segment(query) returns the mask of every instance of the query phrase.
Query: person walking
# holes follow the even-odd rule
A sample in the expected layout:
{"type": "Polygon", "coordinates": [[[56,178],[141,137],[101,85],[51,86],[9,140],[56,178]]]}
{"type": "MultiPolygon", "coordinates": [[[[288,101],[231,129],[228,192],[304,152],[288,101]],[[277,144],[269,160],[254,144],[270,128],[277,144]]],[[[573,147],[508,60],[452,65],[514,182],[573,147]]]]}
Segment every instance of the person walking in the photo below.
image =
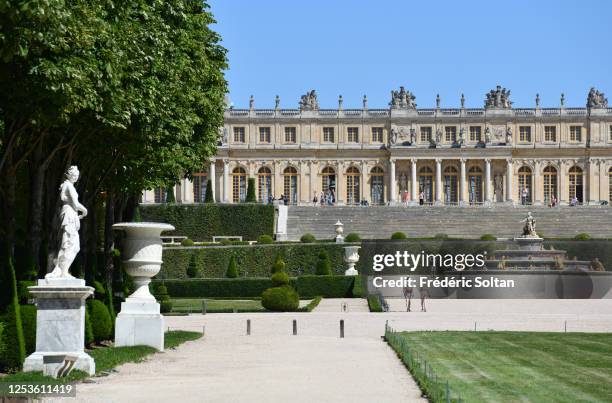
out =
{"type": "Polygon", "coordinates": [[[313,206],[315,206],[316,207],[318,203],[317,193],[315,190],[314,195],[312,202],[313,202],[313,206]]]}
{"type": "Polygon", "coordinates": [[[419,290],[421,306],[421,310],[422,312],[426,312],[426,300],[429,296],[429,291],[427,287],[420,287],[419,290]]]}
{"type": "Polygon", "coordinates": [[[406,303],[407,312],[411,312],[411,300],[413,293],[413,288],[411,287],[406,286],[405,288],[404,286],[403,292],[406,303]]]}

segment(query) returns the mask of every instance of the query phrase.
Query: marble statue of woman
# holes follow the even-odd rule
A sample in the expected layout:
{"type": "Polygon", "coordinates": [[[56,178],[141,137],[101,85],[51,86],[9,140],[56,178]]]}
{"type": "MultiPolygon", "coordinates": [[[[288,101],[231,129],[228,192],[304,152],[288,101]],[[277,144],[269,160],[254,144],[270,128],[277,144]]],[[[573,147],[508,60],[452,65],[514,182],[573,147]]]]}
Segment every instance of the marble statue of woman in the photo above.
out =
{"type": "Polygon", "coordinates": [[[84,218],[87,214],[87,210],[78,200],[78,195],[74,186],[79,177],[79,172],[77,166],[71,166],[65,174],[66,178],[60,187],[60,197],[62,205],[59,213],[60,227],[60,241],[59,250],[54,261],[54,269],[44,277],[47,278],[73,278],[69,273],[69,269],[72,263],[80,249],[79,233],[80,223],[80,219],[84,218]]]}

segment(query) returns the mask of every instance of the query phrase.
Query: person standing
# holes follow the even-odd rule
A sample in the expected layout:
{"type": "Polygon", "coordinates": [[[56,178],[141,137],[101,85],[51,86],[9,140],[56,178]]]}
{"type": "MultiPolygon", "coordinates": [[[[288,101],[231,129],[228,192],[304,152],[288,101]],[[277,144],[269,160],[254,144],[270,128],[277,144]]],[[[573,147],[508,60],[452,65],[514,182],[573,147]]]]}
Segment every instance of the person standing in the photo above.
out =
{"type": "Polygon", "coordinates": [[[419,195],[419,205],[424,205],[424,193],[422,190],[419,195]]]}

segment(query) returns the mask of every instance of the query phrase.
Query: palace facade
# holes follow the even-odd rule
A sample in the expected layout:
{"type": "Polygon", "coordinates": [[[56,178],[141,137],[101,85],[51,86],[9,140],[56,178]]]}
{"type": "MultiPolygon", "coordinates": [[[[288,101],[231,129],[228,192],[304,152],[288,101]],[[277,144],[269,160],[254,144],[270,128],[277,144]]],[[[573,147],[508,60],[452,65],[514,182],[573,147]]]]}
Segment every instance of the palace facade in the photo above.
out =
{"type": "MultiPolygon", "coordinates": [[[[387,109],[370,109],[364,95],[362,109],[344,109],[341,96],[336,109],[320,109],[315,91],[303,95],[298,109],[280,109],[277,96],[275,109],[255,109],[252,96],[249,109],[227,109],[216,157],[204,171],[180,182],[175,189],[177,202],[196,203],[204,201],[208,178],[216,202],[237,203],[246,198],[248,178],[254,178],[258,201],[267,202],[282,195],[292,204],[308,205],[323,195],[336,205],[371,204],[418,204],[421,198],[424,204],[461,206],[505,204],[566,205],[575,203],[597,205],[612,201],[612,110],[603,94],[593,89],[588,93],[586,107],[566,107],[562,94],[559,108],[542,108],[537,95],[534,108],[514,108],[510,99],[510,92],[500,86],[486,94],[483,108],[465,108],[462,95],[460,109],[441,108],[439,96],[433,109],[417,109],[415,96],[403,88],[393,92],[387,109]]],[[[162,203],[167,195],[163,188],[144,192],[143,202],[162,203]]]]}

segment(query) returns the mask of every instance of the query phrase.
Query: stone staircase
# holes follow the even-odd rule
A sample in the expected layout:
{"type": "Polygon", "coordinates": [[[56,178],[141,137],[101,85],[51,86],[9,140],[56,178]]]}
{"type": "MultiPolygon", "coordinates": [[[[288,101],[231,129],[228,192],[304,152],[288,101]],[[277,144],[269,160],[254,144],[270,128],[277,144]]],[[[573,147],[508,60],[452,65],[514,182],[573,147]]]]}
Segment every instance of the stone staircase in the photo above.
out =
{"type": "Polygon", "coordinates": [[[410,237],[430,237],[441,232],[454,237],[477,238],[484,234],[492,234],[500,238],[519,236],[522,226],[521,221],[530,210],[537,221],[537,231],[545,237],[571,237],[578,233],[585,232],[596,238],[612,238],[612,207],[608,206],[562,207],[558,208],[538,207],[495,207],[491,208],[479,207],[429,207],[425,206],[401,207],[374,206],[370,207],[320,207],[290,206],[288,212],[287,232],[289,240],[298,240],[304,233],[311,233],[318,239],[330,239],[334,237],[334,223],[339,219],[344,225],[344,234],[355,232],[365,239],[388,239],[394,231],[402,231],[410,237]]]}

